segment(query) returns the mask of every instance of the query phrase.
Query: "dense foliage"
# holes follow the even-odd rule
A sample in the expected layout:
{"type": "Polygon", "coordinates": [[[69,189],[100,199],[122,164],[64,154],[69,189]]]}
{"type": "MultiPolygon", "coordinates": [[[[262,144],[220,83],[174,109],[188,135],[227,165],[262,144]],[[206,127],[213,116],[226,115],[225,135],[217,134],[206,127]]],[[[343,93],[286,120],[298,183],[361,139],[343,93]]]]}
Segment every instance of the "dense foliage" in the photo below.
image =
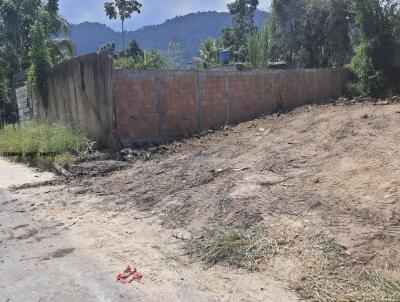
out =
{"type": "Polygon", "coordinates": [[[354,93],[373,96],[388,95],[400,92],[400,62],[399,58],[400,40],[399,24],[400,16],[400,8],[398,2],[391,0],[365,0],[363,1],[353,1],[353,7],[357,31],[354,38],[355,42],[355,54],[349,66],[356,76],[356,80],[351,87],[354,93]]]}
{"type": "Polygon", "coordinates": [[[399,22],[400,15],[398,1],[391,0],[272,0],[272,15],[270,20],[272,36],[271,54],[272,60],[283,60],[289,62],[297,60],[304,66],[313,68],[328,67],[340,67],[350,63],[348,67],[354,74],[355,79],[350,88],[352,93],[375,96],[388,95],[400,92],[399,71],[399,22]]]}
{"type": "Polygon", "coordinates": [[[247,59],[252,69],[260,69],[268,67],[268,64],[270,52],[270,37],[269,28],[266,24],[262,30],[251,33],[247,36],[247,59]]]}
{"type": "Polygon", "coordinates": [[[223,35],[222,39],[224,47],[232,51],[234,59],[237,61],[244,62],[246,59],[247,52],[246,43],[246,36],[257,31],[257,28],[254,23],[254,14],[259,4],[259,0],[235,0],[235,1],[227,5],[229,11],[232,18],[232,23],[230,27],[222,29],[223,35]]]}
{"type": "Polygon", "coordinates": [[[141,49],[139,45],[135,39],[130,42],[129,48],[124,51],[118,52],[115,51],[115,43],[108,43],[101,48],[101,50],[108,48],[110,48],[113,54],[114,64],[115,69],[137,69],[141,70],[156,69],[161,69],[174,68],[175,65],[171,65],[171,62],[163,55],[157,50],[153,50],[149,51],[141,49]]]}
{"type": "Polygon", "coordinates": [[[45,96],[45,86],[46,72],[47,68],[73,55],[73,46],[70,40],[66,39],[54,39],[54,37],[63,30],[65,37],[68,29],[68,24],[58,13],[59,8],[57,0],[39,1],[41,0],[0,0],[0,61],[2,67],[0,70],[0,103],[7,120],[9,123],[15,121],[16,111],[13,98],[12,83],[13,75],[18,72],[24,70],[29,69],[29,84],[43,96],[45,96]]]}
{"type": "Polygon", "coordinates": [[[199,69],[207,69],[211,67],[219,64],[219,53],[223,50],[223,46],[222,41],[213,38],[209,38],[202,42],[199,52],[199,55],[195,60],[197,64],[199,69]]]}
{"type": "Polygon", "coordinates": [[[350,27],[351,16],[350,9],[350,2],[346,0],[274,0],[272,3],[272,15],[270,20],[272,40],[272,59],[277,61],[281,60],[289,62],[299,59],[305,67],[313,68],[339,66],[348,62],[351,56],[350,27]]]}

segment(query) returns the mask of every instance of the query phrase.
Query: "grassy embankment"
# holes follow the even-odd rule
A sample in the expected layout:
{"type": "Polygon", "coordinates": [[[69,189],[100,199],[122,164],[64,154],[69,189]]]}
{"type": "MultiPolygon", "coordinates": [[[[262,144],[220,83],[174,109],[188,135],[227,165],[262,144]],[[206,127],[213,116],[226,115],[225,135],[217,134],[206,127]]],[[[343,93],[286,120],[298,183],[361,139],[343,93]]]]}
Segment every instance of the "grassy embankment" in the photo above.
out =
{"type": "Polygon", "coordinates": [[[68,125],[57,123],[33,123],[28,125],[19,127],[19,126],[14,127],[9,125],[0,131],[0,155],[4,156],[16,161],[24,162],[47,169],[51,168],[54,163],[66,168],[73,158],[85,149],[87,145],[87,140],[84,134],[68,125]]]}

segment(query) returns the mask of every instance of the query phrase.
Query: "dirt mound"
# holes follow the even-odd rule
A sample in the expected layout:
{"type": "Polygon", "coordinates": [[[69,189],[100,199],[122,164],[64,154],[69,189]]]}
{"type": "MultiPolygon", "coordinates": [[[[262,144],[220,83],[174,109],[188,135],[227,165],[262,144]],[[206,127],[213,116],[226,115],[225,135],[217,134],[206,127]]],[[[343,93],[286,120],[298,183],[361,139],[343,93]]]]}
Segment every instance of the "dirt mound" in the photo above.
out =
{"type": "Polygon", "coordinates": [[[154,158],[128,151],[127,156],[131,155],[136,158],[127,169],[104,177],[100,186],[94,188],[117,198],[110,207],[114,208],[116,203],[121,211],[134,207],[157,215],[168,228],[184,227],[192,233],[201,234],[206,229],[236,228],[243,229],[258,225],[268,228],[284,228],[290,240],[297,242],[288,259],[302,264],[292,264],[290,270],[295,274],[277,274],[290,279],[310,271],[305,259],[308,250],[313,260],[316,245],[310,243],[322,238],[331,238],[340,246],[346,249],[346,262],[347,272],[359,271],[365,267],[379,267],[383,264],[393,270],[400,269],[400,238],[399,219],[400,195],[400,111],[399,98],[367,102],[363,99],[347,100],[343,99],[331,105],[307,106],[286,114],[269,116],[235,126],[207,135],[186,140],[180,144],[178,151],[161,153],[154,158]]]}

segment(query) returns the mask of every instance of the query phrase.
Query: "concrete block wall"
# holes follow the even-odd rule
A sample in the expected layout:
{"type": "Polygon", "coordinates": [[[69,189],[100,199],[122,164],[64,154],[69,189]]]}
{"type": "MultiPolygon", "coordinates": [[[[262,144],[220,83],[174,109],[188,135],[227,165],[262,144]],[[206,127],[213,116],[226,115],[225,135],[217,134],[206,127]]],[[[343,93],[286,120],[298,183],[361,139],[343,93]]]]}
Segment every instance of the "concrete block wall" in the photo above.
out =
{"type": "Polygon", "coordinates": [[[156,71],[115,70],[113,74],[114,92],[114,99],[116,114],[116,133],[123,145],[128,146],[133,144],[152,143],[157,143],[186,136],[206,130],[218,128],[226,124],[232,124],[253,119],[259,115],[289,110],[296,107],[311,103],[322,103],[336,97],[340,96],[344,87],[345,71],[341,69],[329,69],[307,70],[285,70],[253,72],[220,72],[156,71]]]}
{"type": "MultiPolygon", "coordinates": [[[[112,91],[113,83],[112,79],[113,69],[111,54],[107,51],[90,54],[72,59],[62,63],[49,70],[47,81],[47,86],[48,96],[36,101],[33,110],[36,119],[43,120],[69,123],[84,131],[90,138],[95,140],[105,147],[114,147],[118,144],[115,134],[114,107],[112,91]]],[[[136,90],[131,92],[136,95],[136,90]]]]}

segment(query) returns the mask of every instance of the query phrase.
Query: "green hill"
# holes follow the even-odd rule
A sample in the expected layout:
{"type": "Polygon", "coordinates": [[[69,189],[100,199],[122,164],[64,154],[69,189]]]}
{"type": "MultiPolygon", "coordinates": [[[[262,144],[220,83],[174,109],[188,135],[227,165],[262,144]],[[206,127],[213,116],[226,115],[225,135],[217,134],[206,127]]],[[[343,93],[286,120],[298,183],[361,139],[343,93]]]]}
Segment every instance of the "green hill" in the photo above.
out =
{"type": "MultiPolygon", "coordinates": [[[[209,37],[219,38],[221,35],[221,28],[228,27],[231,23],[231,19],[229,13],[207,12],[198,12],[170,19],[159,25],[146,26],[135,31],[130,31],[126,33],[126,38],[127,44],[133,37],[137,40],[140,46],[145,49],[158,49],[162,51],[166,51],[171,40],[175,38],[181,47],[183,60],[189,62],[191,58],[197,55],[199,47],[202,41],[209,37]]],[[[121,33],[115,31],[103,24],[97,23],[84,22],[76,25],[71,25],[71,37],[77,48],[77,54],[80,55],[98,51],[101,46],[109,42],[116,42],[117,49],[122,49],[121,33]]],[[[262,11],[257,11],[255,18],[255,22],[258,27],[263,26],[267,17],[267,13],[262,11]]]]}

